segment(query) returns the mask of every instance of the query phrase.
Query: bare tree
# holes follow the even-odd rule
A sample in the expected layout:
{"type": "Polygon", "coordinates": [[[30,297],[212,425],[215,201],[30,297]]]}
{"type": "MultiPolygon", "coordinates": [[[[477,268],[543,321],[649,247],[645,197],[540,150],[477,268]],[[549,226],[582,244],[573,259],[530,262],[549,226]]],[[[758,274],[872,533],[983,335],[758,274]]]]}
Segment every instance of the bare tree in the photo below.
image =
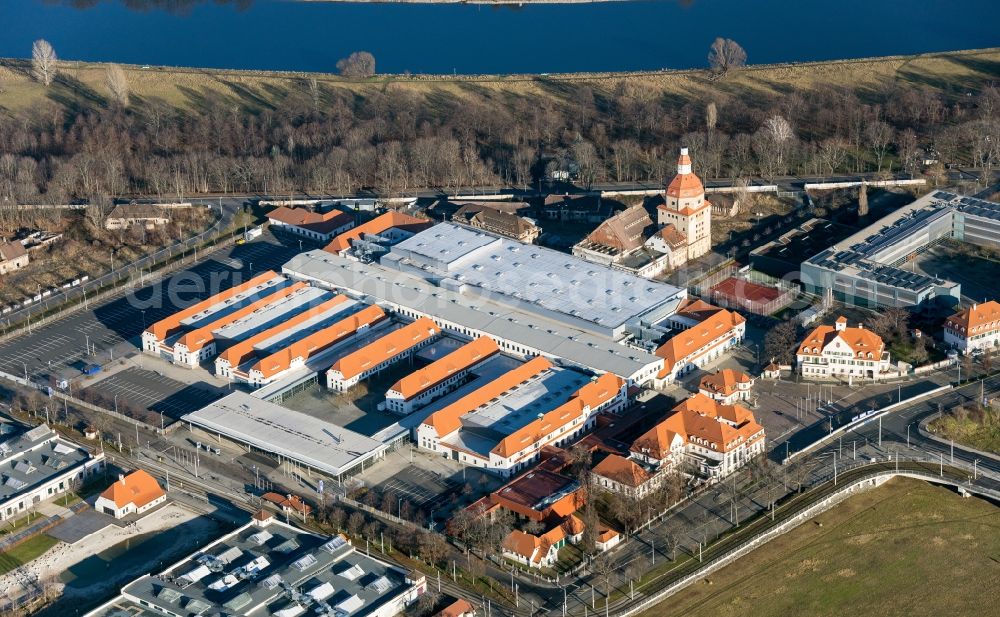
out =
{"type": "Polygon", "coordinates": [[[731,39],[726,39],[719,36],[711,45],[708,57],[709,64],[712,69],[725,73],[732,69],[739,68],[745,65],[747,57],[745,50],[737,43],[731,39]]]}
{"type": "Polygon", "coordinates": [[[858,213],[859,219],[868,216],[869,210],[867,188],[867,182],[862,182],[859,189],[858,206],[858,213]]]}
{"type": "Polygon", "coordinates": [[[129,84],[124,70],[118,64],[111,64],[107,66],[106,79],[106,83],[112,98],[115,102],[123,107],[127,107],[129,103],[129,84]]]}
{"type": "Polygon", "coordinates": [[[893,130],[886,122],[879,120],[875,120],[867,125],[865,129],[865,136],[875,155],[877,164],[877,171],[881,172],[884,159],[886,155],[893,137],[893,130]]]}
{"type": "Polygon", "coordinates": [[[32,73],[36,80],[42,83],[46,86],[50,85],[55,77],[57,71],[56,66],[57,57],[54,49],[50,43],[42,38],[34,42],[32,48],[32,73]]]}
{"type": "Polygon", "coordinates": [[[714,101],[710,101],[706,107],[706,127],[708,131],[712,131],[716,128],[717,122],[717,107],[714,101]]]}
{"type": "Polygon", "coordinates": [[[336,63],[336,67],[342,76],[358,78],[369,77],[375,75],[375,58],[370,52],[364,51],[358,51],[351,54],[346,58],[340,60],[336,63]]]}
{"type": "Polygon", "coordinates": [[[766,357],[772,357],[780,364],[791,364],[794,359],[794,353],[798,343],[798,329],[796,325],[793,321],[785,321],[771,329],[766,333],[764,341],[764,352],[766,357]]]}

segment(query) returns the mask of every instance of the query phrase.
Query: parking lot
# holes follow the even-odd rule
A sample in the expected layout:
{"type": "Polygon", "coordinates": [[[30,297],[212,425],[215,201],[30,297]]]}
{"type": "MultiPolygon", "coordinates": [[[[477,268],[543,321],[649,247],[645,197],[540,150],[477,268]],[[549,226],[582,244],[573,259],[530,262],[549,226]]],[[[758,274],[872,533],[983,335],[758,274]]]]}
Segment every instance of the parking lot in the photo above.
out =
{"type": "Polygon", "coordinates": [[[111,299],[98,306],[78,311],[40,327],[25,328],[23,333],[0,343],[0,371],[21,376],[27,375],[37,382],[46,382],[50,376],[77,377],[87,363],[103,364],[138,352],[138,337],[146,326],[212,294],[223,290],[263,270],[278,268],[299,251],[299,241],[280,242],[270,234],[265,234],[260,240],[242,245],[228,245],[208,254],[192,267],[147,285],[137,278],[134,287],[119,292],[111,299]]]}
{"type": "Polygon", "coordinates": [[[154,370],[135,367],[129,367],[94,383],[90,388],[101,392],[119,402],[126,401],[135,406],[161,413],[167,418],[176,420],[185,414],[197,410],[212,401],[222,397],[226,393],[225,389],[205,383],[186,384],[166,376],[154,370]]]}

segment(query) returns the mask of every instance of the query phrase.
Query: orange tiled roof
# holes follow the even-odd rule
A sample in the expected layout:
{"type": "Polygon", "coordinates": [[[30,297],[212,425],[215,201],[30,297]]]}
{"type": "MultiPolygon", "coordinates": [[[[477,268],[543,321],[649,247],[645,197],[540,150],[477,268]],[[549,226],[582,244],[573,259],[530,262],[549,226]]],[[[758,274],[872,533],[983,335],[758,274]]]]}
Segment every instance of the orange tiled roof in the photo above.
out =
{"type": "Polygon", "coordinates": [[[113,501],[117,508],[122,508],[131,503],[138,509],[162,497],[165,493],[156,480],[146,471],[139,469],[115,482],[101,493],[101,497],[113,501]]]}
{"type": "MultiPolygon", "coordinates": [[[[852,328],[848,327],[838,332],[833,326],[821,325],[814,329],[805,337],[798,350],[798,354],[817,356],[821,355],[824,348],[838,337],[845,342],[855,355],[862,353],[866,354],[871,353],[874,359],[880,359],[884,346],[883,339],[870,330],[862,328],[852,328]]],[[[846,319],[841,317],[837,323],[845,323],[846,319]]]]}
{"type": "Polygon", "coordinates": [[[964,336],[973,335],[1000,329],[1000,303],[991,300],[963,310],[947,318],[945,326],[949,329],[964,336]]]}
{"type": "Polygon", "coordinates": [[[157,340],[162,341],[180,329],[182,320],[186,319],[218,303],[223,302],[245,291],[272,279],[278,275],[272,271],[265,271],[252,278],[244,283],[232,287],[171,315],[151,325],[146,331],[154,334],[157,340]]]}
{"type": "Polygon", "coordinates": [[[437,617],[462,617],[463,615],[472,614],[474,610],[471,604],[467,601],[463,599],[459,599],[454,602],[443,609],[437,614],[437,617]]]}
{"type": "Polygon", "coordinates": [[[389,211],[365,223],[335,237],[323,250],[337,254],[349,248],[352,242],[359,239],[368,234],[380,234],[392,228],[403,228],[415,232],[425,229],[434,223],[430,221],[411,216],[401,212],[389,211]]]}
{"type": "Polygon", "coordinates": [[[645,454],[659,460],[666,458],[676,435],[686,443],[696,438],[714,445],[718,452],[727,452],[762,435],[763,429],[755,419],[749,410],[739,405],[722,405],[706,396],[697,394],[684,401],[675,407],[672,414],[637,439],[631,448],[633,452],[645,454]]]}
{"type": "Polygon", "coordinates": [[[235,368],[250,358],[254,353],[254,346],[282,332],[295,327],[323,313],[348,300],[345,295],[338,295],[318,305],[300,313],[283,322],[235,344],[224,351],[217,359],[227,361],[231,367],[235,368]]]}
{"type": "Polygon", "coordinates": [[[303,513],[308,515],[312,510],[311,506],[304,502],[301,498],[296,495],[285,496],[272,492],[263,494],[262,499],[266,500],[284,509],[291,509],[301,514],[303,513]]]}
{"type": "Polygon", "coordinates": [[[688,329],[680,332],[667,341],[656,350],[656,354],[664,359],[664,367],[659,376],[663,377],[671,373],[675,365],[683,359],[688,357],[712,341],[724,335],[736,327],[745,322],[745,318],[737,313],[723,309],[719,309],[703,321],[688,329]]]}
{"type": "Polygon", "coordinates": [[[291,208],[283,206],[267,214],[268,219],[278,221],[285,224],[310,230],[324,235],[353,222],[353,218],[350,214],[334,209],[324,213],[318,213],[308,208],[291,208]]]}
{"type": "Polygon", "coordinates": [[[468,343],[421,369],[397,381],[390,389],[401,394],[405,401],[412,398],[454,375],[500,352],[499,347],[493,339],[486,336],[482,336],[468,343]]]}
{"type": "Polygon", "coordinates": [[[642,485],[650,479],[651,475],[641,466],[632,460],[612,453],[592,469],[592,473],[632,487],[637,487],[642,485]]]}
{"type": "Polygon", "coordinates": [[[429,416],[424,420],[423,424],[433,427],[440,437],[451,433],[459,428],[461,416],[473,410],[518,385],[553,367],[552,363],[543,357],[538,356],[504,374],[497,379],[477,389],[429,416]]]}
{"type": "Polygon", "coordinates": [[[620,534],[616,531],[608,527],[602,527],[597,537],[598,541],[603,542],[607,542],[620,534]]]}
{"type": "Polygon", "coordinates": [[[725,396],[729,396],[737,391],[739,384],[746,384],[752,381],[750,377],[742,372],[727,368],[719,371],[713,374],[703,376],[698,388],[725,396]]]}
{"type": "Polygon", "coordinates": [[[397,330],[390,332],[362,348],[355,351],[338,360],[330,369],[340,373],[343,379],[349,379],[362,373],[367,369],[378,365],[424,342],[440,333],[440,329],[430,318],[422,317],[397,330]]]}
{"type": "Polygon", "coordinates": [[[610,373],[606,373],[599,376],[596,380],[582,386],[567,402],[514,432],[499,442],[491,451],[502,457],[507,458],[530,447],[547,435],[569,424],[575,419],[587,415],[590,409],[594,409],[618,396],[626,381],[610,373]]]}
{"type": "Polygon", "coordinates": [[[677,229],[675,225],[671,224],[667,224],[657,232],[663,240],[672,248],[678,248],[687,244],[687,240],[686,234],[677,229]]]}
{"type": "MultiPolygon", "coordinates": [[[[694,197],[704,194],[704,188],[700,179],[697,175],[692,172],[686,173],[678,173],[669,184],[666,191],[667,196],[682,199],[694,197]]],[[[689,156],[685,154],[681,154],[678,160],[678,168],[684,167],[691,168],[691,160],[689,156]]]]}
{"type": "Polygon", "coordinates": [[[178,340],[178,344],[183,345],[190,351],[197,351],[214,340],[213,331],[232,323],[282,298],[286,297],[308,286],[303,282],[297,282],[292,285],[284,288],[251,304],[229,314],[209,324],[186,333],[178,340]]]}
{"type": "Polygon", "coordinates": [[[354,334],[358,329],[375,324],[386,318],[384,311],[379,306],[371,305],[331,325],[309,335],[276,352],[257,362],[252,369],[260,372],[265,379],[289,368],[293,360],[300,357],[306,360],[322,351],[354,334]]]}

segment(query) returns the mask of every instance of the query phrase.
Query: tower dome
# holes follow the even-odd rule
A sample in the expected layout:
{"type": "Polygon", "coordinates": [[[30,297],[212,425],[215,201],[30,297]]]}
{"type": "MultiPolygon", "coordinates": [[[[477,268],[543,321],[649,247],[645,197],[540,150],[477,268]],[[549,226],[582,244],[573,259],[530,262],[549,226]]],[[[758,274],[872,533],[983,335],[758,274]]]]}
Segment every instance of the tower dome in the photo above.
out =
{"type": "Polygon", "coordinates": [[[695,198],[704,195],[704,187],[699,177],[692,172],[692,167],[691,160],[688,153],[688,148],[685,147],[680,149],[680,154],[677,165],[677,174],[671,181],[667,187],[665,196],[677,199],[695,198]]]}

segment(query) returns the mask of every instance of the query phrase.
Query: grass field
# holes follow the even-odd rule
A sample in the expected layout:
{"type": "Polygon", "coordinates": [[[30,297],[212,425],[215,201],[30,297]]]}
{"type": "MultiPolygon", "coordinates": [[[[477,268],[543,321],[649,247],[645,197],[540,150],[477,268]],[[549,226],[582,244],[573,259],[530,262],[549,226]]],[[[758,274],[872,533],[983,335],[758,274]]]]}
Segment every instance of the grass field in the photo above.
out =
{"type": "Polygon", "coordinates": [[[19,544],[9,551],[0,552],[0,575],[4,574],[32,561],[47,551],[59,541],[57,539],[45,534],[39,534],[19,544]]]}
{"type": "Polygon", "coordinates": [[[757,617],[797,615],[820,616],[864,615],[868,617],[890,616],[999,615],[1000,608],[982,592],[1000,588],[1000,508],[982,500],[961,498],[951,491],[915,480],[896,479],[873,491],[856,496],[670,598],[642,616],[731,617],[751,615],[757,617]]]}
{"type": "MultiPolygon", "coordinates": [[[[508,104],[519,98],[530,99],[533,104],[549,98],[556,105],[579,96],[577,86],[588,86],[597,97],[624,87],[664,96],[676,102],[705,99],[709,94],[758,98],[794,91],[807,92],[824,86],[844,86],[863,94],[881,91],[896,81],[924,86],[957,97],[994,79],[1000,68],[1000,49],[979,50],[856,60],[778,65],[751,66],[718,80],[703,70],[533,76],[518,75],[430,76],[381,75],[365,80],[348,80],[335,75],[286,72],[244,71],[189,68],[124,66],[135,107],[155,102],[203,111],[222,104],[224,110],[234,105],[253,110],[273,109],[288,97],[310,97],[309,78],[315,78],[323,95],[352,95],[361,97],[391,88],[393,95],[408,95],[434,102],[475,100],[483,104],[508,104]]],[[[3,59],[0,63],[0,106],[13,114],[33,107],[47,99],[54,104],[76,108],[104,106],[108,93],[104,63],[61,62],[59,80],[47,89],[30,79],[26,61],[3,59]]]]}

